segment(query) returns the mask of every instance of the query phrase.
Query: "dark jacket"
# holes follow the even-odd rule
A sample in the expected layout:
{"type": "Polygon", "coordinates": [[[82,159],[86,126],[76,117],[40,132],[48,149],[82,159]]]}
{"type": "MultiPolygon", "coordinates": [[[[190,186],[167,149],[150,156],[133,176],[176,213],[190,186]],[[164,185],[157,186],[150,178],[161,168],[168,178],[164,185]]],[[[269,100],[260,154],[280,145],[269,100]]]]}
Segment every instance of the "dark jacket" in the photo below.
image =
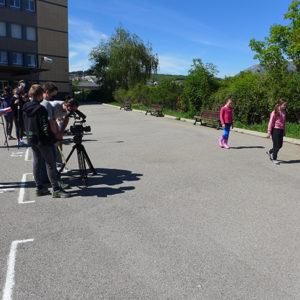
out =
{"type": "Polygon", "coordinates": [[[30,144],[37,145],[50,145],[55,144],[56,140],[50,128],[50,125],[48,119],[48,114],[46,110],[38,101],[34,100],[24,104],[23,109],[23,115],[27,137],[30,144]]]}

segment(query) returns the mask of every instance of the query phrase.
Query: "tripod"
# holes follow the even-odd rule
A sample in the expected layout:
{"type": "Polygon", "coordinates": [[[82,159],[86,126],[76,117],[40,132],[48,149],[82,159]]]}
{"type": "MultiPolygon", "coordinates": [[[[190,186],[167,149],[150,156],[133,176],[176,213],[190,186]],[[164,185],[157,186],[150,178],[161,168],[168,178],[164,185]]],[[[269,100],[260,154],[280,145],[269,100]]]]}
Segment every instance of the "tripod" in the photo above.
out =
{"type": "Polygon", "coordinates": [[[86,162],[90,170],[89,171],[94,174],[92,175],[97,175],[97,173],[94,167],[93,166],[91,161],[86,151],[84,146],[82,144],[82,135],[79,136],[75,135],[73,139],[74,144],[71,151],[68,156],[66,160],[63,164],[59,171],[59,175],[61,173],[70,159],[75,150],[77,151],[77,156],[80,175],[80,177],[85,185],[86,186],[87,186],[88,174],[89,173],[87,169],[86,162]]]}
{"type": "Polygon", "coordinates": [[[4,145],[6,145],[8,151],[9,149],[9,147],[7,134],[5,126],[5,124],[3,116],[1,116],[1,125],[3,126],[3,130],[5,139],[4,145]]]}

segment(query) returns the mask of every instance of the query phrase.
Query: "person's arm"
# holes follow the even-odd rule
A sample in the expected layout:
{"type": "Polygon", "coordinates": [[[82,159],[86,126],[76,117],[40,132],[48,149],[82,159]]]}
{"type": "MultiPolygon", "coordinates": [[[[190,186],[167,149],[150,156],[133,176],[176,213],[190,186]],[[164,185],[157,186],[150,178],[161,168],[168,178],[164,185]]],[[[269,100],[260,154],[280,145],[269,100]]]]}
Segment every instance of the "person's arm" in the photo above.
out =
{"type": "Polygon", "coordinates": [[[61,130],[62,130],[63,133],[68,125],[69,121],[69,117],[65,117],[63,122],[63,126],[61,130]]]}
{"type": "Polygon", "coordinates": [[[56,121],[54,120],[49,120],[50,126],[50,128],[53,134],[57,137],[59,134],[59,129],[56,121]]]}
{"type": "Polygon", "coordinates": [[[220,120],[223,127],[224,127],[225,123],[224,118],[224,112],[225,110],[223,106],[220,111],[220,120]]]}
{"type": "Polygon", "coordinates": [[[270,118],[268,126],[268,137],[270,137],[272,133],[272,131],[275,125],[275,112],[273,111],[270,116],[270,118]]]}

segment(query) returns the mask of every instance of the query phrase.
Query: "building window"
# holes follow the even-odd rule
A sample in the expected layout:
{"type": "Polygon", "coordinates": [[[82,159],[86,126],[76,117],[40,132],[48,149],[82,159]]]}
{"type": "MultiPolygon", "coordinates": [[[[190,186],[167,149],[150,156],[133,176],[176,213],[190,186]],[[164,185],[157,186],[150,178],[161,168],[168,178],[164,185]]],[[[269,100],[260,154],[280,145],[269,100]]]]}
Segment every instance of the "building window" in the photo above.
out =
{"type": "Polygon", "coordinates": [[[22,26],[17,24],[11,24],[11,37],[14,38],[18,39],[22,39],[22,26]]]}
{"type": "Polygon", "coordinates": [[[6,51],[0,51],[0,64],[3,65],[7,65],[8,63],[8,56],[6,51]]]}
{"type": "Polygon", "coordinates": [[[26,55],[27,67],[36,68],[37,66],[37,58],[35,54],[28,54],[26,55]]]}
{"type": "Polygon", "coordinates": [[[20,6],[20,0],[10,0],[10,7],[13,8],[18,8],[19,10],[20,6]]]}
{"type": "Polygon", "coordinates": [[[25,3],[25,10],[32,12],[35,12],[35,0],[26,0],[25,3]]]}
{"type": "Polygon", "coordinates": [[[0,22],[0,37],[6,37],[7,34],[6,29],[6,23],[4,22],[0,22]]]}
{"type": "Polygon", "coordinates": [[[23,57],[22,53],[14,52],[12,54],[12,64],[16,66],[23,66],[23,57]]]}
{"type": "Polygon", "coordinates": [[[26,27],[26,39],[30,41],[36,41],[36,29],[33,27],[26,27]]]}
{"type": "Polygon", "coordinates": [[[5,6],[5,0],[0,0],[0,6],[5,6]]]}

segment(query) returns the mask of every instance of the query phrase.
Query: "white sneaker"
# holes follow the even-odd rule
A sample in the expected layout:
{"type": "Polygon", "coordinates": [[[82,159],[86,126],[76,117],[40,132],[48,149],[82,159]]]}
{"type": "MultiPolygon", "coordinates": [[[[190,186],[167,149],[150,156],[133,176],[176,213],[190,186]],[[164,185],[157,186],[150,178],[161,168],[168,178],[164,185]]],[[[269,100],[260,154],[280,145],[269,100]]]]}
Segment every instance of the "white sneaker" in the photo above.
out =
{"type": "Polygon", "coordinates": [[[18,146],[26,146],[26,143],[21,139],[20,141],[19,139],[18,146]]]}
{"type": "Polygon", "coordinates": [[[273,163],[276,165],[280,165],[280,162],[277,160],[273,160],[273,163]]]}
{"type": "Polygon", "coordinates": [[[268,150],[266,153],[271,161],[273,161],[273,157],[272,152],[271,154],[268,150]]]}

